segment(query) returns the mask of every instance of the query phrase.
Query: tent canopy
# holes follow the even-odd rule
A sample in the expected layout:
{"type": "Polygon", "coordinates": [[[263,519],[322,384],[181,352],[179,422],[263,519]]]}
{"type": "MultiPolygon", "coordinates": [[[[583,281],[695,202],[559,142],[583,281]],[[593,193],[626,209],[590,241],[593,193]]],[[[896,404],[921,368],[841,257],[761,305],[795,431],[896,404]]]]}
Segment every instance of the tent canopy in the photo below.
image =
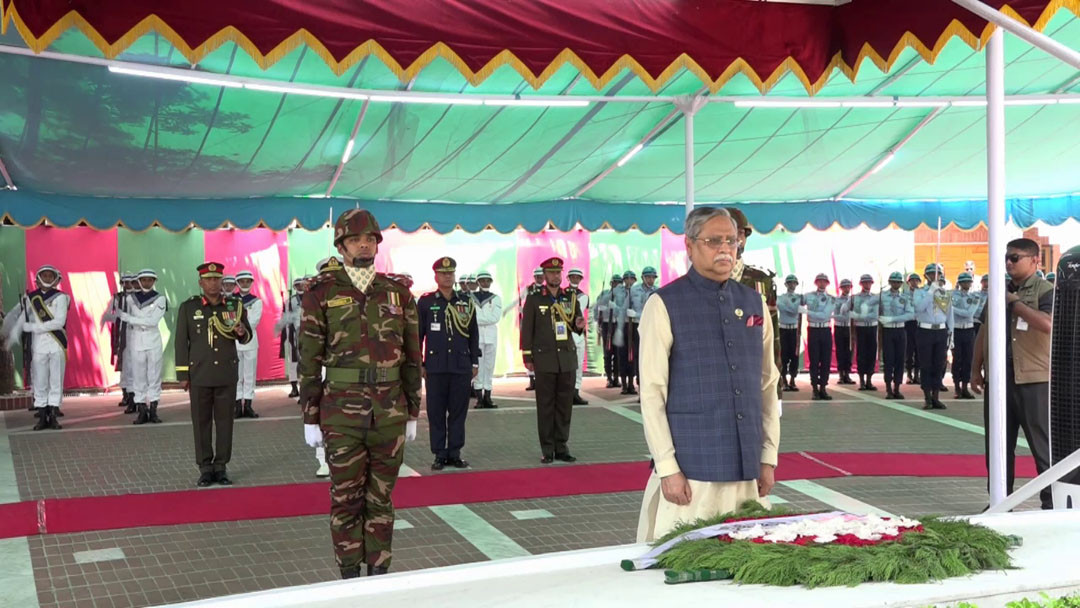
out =
{"type": "MultiPolygon", "coordinates": [[[[136,77],[69,60],[0,53],[0,158],[19,191],[0,192],[0,212],[19,225],[88,223],[99,228],[120,223],[138,229],[156,222],[178,231],[193,221],[201,227],[319,225],[331,207],[380,204],[387,224],[471,229],[557,226],[681,228],[681,207],[647,204],[684,199],[683,120],[670,103],[638,99],[703,94],[751,99],[789,98],[978,96],[984,93],[983,23],[949,2],[861,0],[834,6],[715,0],[670,12],[671,3],[646,1],[428,2],[405,0],[365,3],[363,16],[344,1],[323,10],[295,1],[206,3],[148,8],[149,2],[105,3],[3,0],[4,47],[186,68],[197,59],[197,71],[301,84],[412,92],[607,97],[578,107],[498,107],[483,105],[368,102],[136,77]]],[[[727,101],[707,104],[695,117],[696,201],[744,203],[757,229],[840,223],[914,226],[941,215],[961,226],[976,225],[985,211],[985,108],[888,107],[782,108],[746,107],[727,101]],[[869,172],[934,112],[934,117],[873,174],[869,172]],[[829,200],[858,183],[839,203],[829,200]]],[[[1037,208],[1046,218],[1075,216],[1080,174],[1074,169],[1080,104],[1014,105],[1007,110],[1008,188],[1015,221],[1037,208]]],[[[1020,41],[1009,38],[1005,86],[1010,95],[1069,93],[1079,81],[1076,71],[1020,41]]],[[[1080,49],[1080,1],[1052,2],[1029,0],[1006,8],[1068,46],[1080,49]]]]}

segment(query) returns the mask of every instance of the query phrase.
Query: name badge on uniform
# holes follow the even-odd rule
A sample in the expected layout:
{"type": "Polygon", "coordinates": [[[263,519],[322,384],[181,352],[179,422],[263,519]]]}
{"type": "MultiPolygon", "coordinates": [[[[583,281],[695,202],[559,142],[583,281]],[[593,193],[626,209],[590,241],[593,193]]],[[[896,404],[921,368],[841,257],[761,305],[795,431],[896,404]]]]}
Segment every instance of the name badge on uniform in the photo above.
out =
{"type": "Polygon", "coordinates": [[[564,341],[568,339],[568,331],[567,324],[562,321],[555,321],[555,334],[556,340],[564,341]]]}
{"type": "Polygon", "coordinates": [[[1024,319],[1018,316],[1017,321],[1016,329],[1019,331],[1027,331],[1029,328],[1028,322],[1024,319]]]}
{"type": "Polygon", "coordinates": [[[434,332],[438,332],[441,331],[441,323],[437,322],[432,322],[430,326],[430,331],[434,332]]]}
{"type": "Polygon", "coordinates": [[[193,320],[202,320],[204,319],[204,315],[202,310],[201,309],[197,309],[194,313],[193,318],[193,320]]]}
{"type": "Polygon", "coordinates": [[[348,305],[354,302],[353,297],[345,296],[333,298],[327,301],[327,307],[338,307],[348,305]]]}

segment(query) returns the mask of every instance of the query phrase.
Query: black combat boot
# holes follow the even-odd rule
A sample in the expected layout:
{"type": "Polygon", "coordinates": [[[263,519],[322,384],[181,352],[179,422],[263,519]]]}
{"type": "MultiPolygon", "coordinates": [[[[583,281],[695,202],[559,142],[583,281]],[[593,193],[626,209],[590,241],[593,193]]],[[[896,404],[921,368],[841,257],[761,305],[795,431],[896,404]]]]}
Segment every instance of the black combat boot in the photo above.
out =
{"type": "Polygon", "coordinates": [[[252,404],[252,400],[248,399],[243,401],[242,416],[246,418],[258,418],[259,416],[253,409],[252,404]]]}
{"type": "Polygon", "coordinates": [[[588,401],[583,399],[580,395],[579,391],[575,390],[574,396],[572,401],[572,405],[588,405],[589,403],[588,401]]]}
{"type": "Polygon", "coordinates": [[[826,389],[826,385],[821,385],[819,388],[819,394],[821,399],[826,401],[833,400],[833,397],[827,393],[826,389]]]}
{"type": "Polygon", "coordinates": [[[287,397],[291,398],[299,398],[298,382],[291,382],[291,390],[287,397]]]}
{"type": "Polygon", "coordinates": [[[484,390],[483,393],[484,407],[487,409],[494,409],[498,407],[492,400],[492,390],[484,390]]]}
{"type": "Polygon", "coordinates": [[[789,385],[789,390],[793,392],[799,392],[800,389],[798,387],[795,382],[796,375],[792,375],[788,387],[789,385]]]}
{"type": "Polygon", "coordinates": [[[131,414],[137,412],[137,405],[135,401],[133,392],[128,392],[126,395],[126,403],[127,407],[124,411],[125,414],[131,414]]]}
{"type": "Polygon", "coordinates": [[[812,384],[812,400],[820,400],[821,398],[819,390],[817,385],[816,384],[812,384]]]}
{"type": "Polygon", "coordinates": [[[961,398],[968,400],[975,399],[975,395],[970,392],[969,388],[970,382],[963,382],[963,388],[961,394],[961,398]]]}
{"type": "Polygon", "coordinates": [[[63,428],[58,421],[59,406],[49,406],[47,409],[48,423],[47,428],[54,430],[60,430],[63,428]]]}
{"type": "Polygon", "coordinates": [[[346,579],[359,578],[361,575],[361,570],[359,566],[354,567],[344,567],[340,569],[341,577],[344,581],[346,579]]]}
{"type": "Polygon", "coordinates": [[[157,413],[158,405],[158,401],[154,401],[149,404],[149,410],[148,414],[150,422],[155,424],[163,422],[158,416],[157,413]]]}
{"type": "Polygon", "coordinates": [[[939,390],[936,389],[932,391],[932,397],[933,409],[938,409],[943,410],[947,409],[944,403],[940,401],[939,396],[939,390]]]}
{"type": "Polygon", "coordinates": [[[126,407],[128,404],[128,395],[127,390],[122,388],[122,397],[121,401],[116,405],[119,407],[126,407]]]}
{"type": "Polygon", "coordinates": [[[33,428],[36,431],[48,428],[49,420],[49,406],[36,409],[36,415],[38,419],[33,428]]]}
{"type": "Polygon", "coordinates": [[[876,386],[872,384],[872,374],[866,374],[866,380],[865,387],[866,385],[866,390],[871,391],[876,391],[878,390],[876,386]]]}
{"type": "Polygon", "coordinates": [[[149,422],[149,418],[147,405],[143,403],[137,403],[137,409],[138,413],[137,417],[132,423],[136,425],[141,425],[149,422]]]}
{"type": "Polygon", "coordinates": [[[896,380],[894,386],[893,393],[895,400],[901,400],[905,399],[904,395],[900,391],[900,387],[901,383],[900,380],[896,380]]]}
{"type": "Polygon", "coordinates": [[[923,410],[929,410],[934,409],[934,399],[932,391],[927,389],[923,389],[924,397],[924,403],[923,410]]]}
{"type": "Polygon", "coordinates": [[[525,390],[530,391],[536,390],[535,389],[535,376],[529,376],[529,381],[528,385],[525,390]]]}
{"type": "Polygon", "coordinates": [[[630,395],[637,395],[638,391],[635,389],[634,380],[633,378],[628,378],[626,381],[626,390],[625,394],[630,395]]]}
{"type": "Polygon", "coordinates": [[[606,388],[616,388],[620,386],[619,382],[616,380],[614,376],[608,376],[606,388]]]}
{"type": "Polygon", "coordinates": [[[384,575],[388,573],[388,566],[377,566],[368,564],[367,569],[367,576],[371,576],[384,575]]]}
{"type": "Polygon", "coordinates": [[[868,390],[866,388],[866,382],[865,375],[860,373],[859,376],[859,386],[857,390],[862,391],[868,390]]]}
{"type": "Polygon", "coordinates": [[[234,419],[238,419],[244,417],[243,406],[243,400],[237,399],[234,406],[234,419]]]}

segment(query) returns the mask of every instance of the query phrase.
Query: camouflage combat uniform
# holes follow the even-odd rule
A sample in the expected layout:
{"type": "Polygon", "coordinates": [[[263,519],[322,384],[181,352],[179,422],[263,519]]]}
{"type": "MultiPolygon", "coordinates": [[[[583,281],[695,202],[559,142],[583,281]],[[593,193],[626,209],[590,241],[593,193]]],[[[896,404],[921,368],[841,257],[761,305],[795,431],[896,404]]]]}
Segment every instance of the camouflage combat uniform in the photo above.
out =
{"type": "MultiPolygon", "coordinates": [[[[391,496],[403,458],[406,422],[419,416],[421,379],[418,314],[415,300],[406,287],[376,272],[362,292],[348,269],[339,266],[318,276],[303,297],[300,336],[300,376],[304,423],[321,425],[331,477],[331,535],[339,567],[344,571],[368,564],[369,575],[374,567],[384,572],[390,565],[394,512],[391,496]]],[[[382,239],[375,218],[367,211],[355,209],[342,214],[335,227],[335,244],[349,235],[371,233],[382,239]]]]}

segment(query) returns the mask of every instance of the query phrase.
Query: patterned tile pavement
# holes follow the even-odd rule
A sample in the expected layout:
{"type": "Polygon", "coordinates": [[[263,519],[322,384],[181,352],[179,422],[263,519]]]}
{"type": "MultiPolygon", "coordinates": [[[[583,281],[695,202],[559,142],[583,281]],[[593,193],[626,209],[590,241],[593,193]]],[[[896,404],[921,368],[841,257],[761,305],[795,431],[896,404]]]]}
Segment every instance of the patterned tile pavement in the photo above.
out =
{"type": "MultiPolygon", "coordinates": [[[[31,537],[27,539],[39,606],[148,606],[338,578],[329,542],[325,516],[185,525],[31,537]]],[[[166,393],[161,412],[166,424],[134,427],[115,405],[115,395],[68,398],[62,432],[33,432],[30,413],[12,412],[4,415],[20,499],[156,492],[190,489],[196,477],[186,394],[166,393]]],[[[980,434],[884,407],[860,396],[835,393],[835,402],[809,402],[809,391],[785,395],[781,450],[982,454],[980,434]]],[[[471,504],[467,506],[497,533],[532,554],[633,542],[642,493],[638,492],[471,504]],[[518,519],[512,512],[544,509],[553,517],[518,519]]],[[[241,486],[312,482],[315,466],[312,450],[303,445],[298,409],[281,386],[261,389],[255,402],[262,419],[238,421],[230,476],[241,486]]],[[[496,387],[497,410],[469,412],[465,456],[476,470],[539,467],[534,408],[524,378],[502,380],[496,387]]],[[[983,479],[847,477],[817,480],[824,487],[891,512],[911,515],[976,513],[987,504],[983,479]]],[[[647,450],[639,422],[604,408],[611,405],[636,414],[635,398],[619,396],[617,389],[604,389],[601,378],[587,378],[583,391],[593,404],[575,408],[570,447],[582,463],[646,460],[647,450]]],[[[410,525],[395,532],[394,571],[435,567],[487,559],[466,531],[456,530],[428,508],[400,510],[397,517],[410,525]]],[[[457,471],[431,472],[426,423],[422,418],[418,441],[406,451],[406,463],[422,475],[457,475],[457,471]]],[[[981,426],[981,401],[950,401],[944,416],[981,426]]],[[[780,485],[773,493],[799,509],[821,509],[829,506],[796,490],[780,485]]],[[[902,405],[917,411],[922,404],[912,399],[902,405]]],[[[1038,508],[1030,500],[1022,508],[1038,508]]]]}

